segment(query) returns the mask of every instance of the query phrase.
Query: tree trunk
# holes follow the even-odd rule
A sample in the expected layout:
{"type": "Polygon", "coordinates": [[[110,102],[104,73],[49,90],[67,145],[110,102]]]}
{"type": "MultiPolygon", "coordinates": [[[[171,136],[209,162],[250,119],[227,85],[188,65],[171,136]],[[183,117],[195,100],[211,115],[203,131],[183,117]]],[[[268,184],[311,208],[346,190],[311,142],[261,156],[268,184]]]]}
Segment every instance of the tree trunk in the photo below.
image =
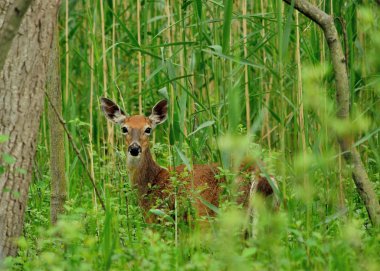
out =
{"type": "Polygon", "coordinates": [[[1,26],[0,24],[0,71],[2,70],[10,48],[13,40],[16,35],[18,31],[23,18],[30,5],[33,0],[16,0],[12,1],[2,1],[0,5],[0,10],[5,11],[5,14],[0,14],[0,19],[1,17],[3,21],[1,26]]]}
{"type": "MultiPolygon", "coordinates": [[[[0,259],[7,256],[15,256],[17,252],[17,247],[14,241],[19,237],[22,232],[24,213],[26,206],[29,186],[31,179],[32,163],[35,153],[41,112],[43,107],[43,99],[48,62],[53,45],[53,35],[57,19],[57,13],[60,1],[42,0],[35,0],[23,18],[21,25],[12,43],[0,75],[0,134],[9,135],[9,140],[0,145],[0,154],[5,153],[13,156],[16,162],[5,167],[5,173],[0,176],[0,259]]],[[[4,21],[4,13],[0,13],[0,22],[4,21]]]]}
{"type": "Polygon", "coordinates": [[[51,103],[48,103],[48,110],[50,133],[50,157],[51,179],[51,200],[50,205],[51,223],[54,224],[57,222],[57,218],[59,214],[63,213],[67,194],[66,190],[65,169],[64,135],[64,129],[56,113],[62,114],[62,99],[60,75],[59,54],[59,37],[58,28],[56,28],[54,42],[50,61],[47,84],[47,91],[51,103]]]}
{"type": "MultiPolygon", "coordinates": [[[[303,0],[284,0],[288,5],[294,3],[294,7],[300,12],[319,25],[322,29],[329,47],[335,75],[336,89],[337,117],[343,120],[349,119],[349,97],[350,93],[347,69],[345,56],[343,52],[338,33],[335,26],[333,17],[321,10],[307,1],[303,0]]],[[[347,163],[353,166],[352,174],[355,185],[360,196],[364,203],[370,219],[374,226],[380,227],[380,205],[371,181],[369,179],[359,153],[353,145],[353,140],[350,135],[338,136],[338,140],[342,152],[347,163]]]]}

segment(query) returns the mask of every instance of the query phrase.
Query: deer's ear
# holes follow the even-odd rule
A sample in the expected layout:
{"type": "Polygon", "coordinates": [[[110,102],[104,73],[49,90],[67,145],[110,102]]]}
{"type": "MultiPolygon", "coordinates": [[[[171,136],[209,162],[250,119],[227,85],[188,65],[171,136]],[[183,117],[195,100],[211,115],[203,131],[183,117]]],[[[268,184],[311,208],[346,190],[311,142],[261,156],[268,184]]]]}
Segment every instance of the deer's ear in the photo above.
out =
{"type": "Polygon", "coordinates": [[[121,125],[127,116],[121,109],[118,105],[111,100],[103,97],[99,100],[101,101],[101,106],[102,110],[107,118],[113,122],[121,125]]]}
{"type": "Polygon", "coordinates": [[[153,127],[164,122],[167,118],[168,110],[168,104],[167,100],[161,100],[152,108],[152,112],[149,118],[151,120],[153,127]]]}

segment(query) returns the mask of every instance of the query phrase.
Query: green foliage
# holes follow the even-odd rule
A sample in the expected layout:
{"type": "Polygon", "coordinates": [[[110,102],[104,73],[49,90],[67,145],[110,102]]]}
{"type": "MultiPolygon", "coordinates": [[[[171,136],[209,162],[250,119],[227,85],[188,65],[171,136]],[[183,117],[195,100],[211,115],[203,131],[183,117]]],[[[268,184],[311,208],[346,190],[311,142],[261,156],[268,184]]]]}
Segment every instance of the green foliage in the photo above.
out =
{"type": "MultiPolygon", "coordinates": [[[[282,1],[247,1],[247,15],[242,15],[243,1],[141,1],[140,19],[138,23],[136,1],[103,1],[105,33],[102,37],[100,1],[69,1],[69,18],[66,30],[65,9],[63,5],[59,16],[64,117],[68,128],[93,174],[108,210],[103,212],[83,168],[67,141],[65,146],[68,198],[66,212],[55,226],[49,224],[50,173],[48,125],[46,111],[42,117],[36,163],[30,188],[23,237],[18,240],[19,256],[5,259],[4,268],[11,270],[306,270],[379,270],[380,231],[371,227],[368,216],[351,179],[351,167],[345,164],[336,143],[336,135],[352,135],[378,195],[380,195],[380,109],[380,57],[379,9],[373,1],[318,1],[319,7],[337,16],[336,22],[348,60],[351,94],[351,119],[343,122],[336,117],[334,76],[326,43],[318,27],[299,14],[300,45],[296,41],[297,30],[293,8],[283,5],[282,1]],[[221,206],[208,206],[217,216],[190,220],[187,225],[181,218],[186,213],[194,215],[189,202],[195,201],[173,191],[177,208],[173,211],[157,207],[149,212],[160,218],[160,222],[149,226],[144,222],[135,189],[130,185],[127,172],[124,141],[118,126],[108,128],[98,104],[99,97],[106,95],[115,100],[130,114],[138,113],[139,77],[141,81],[142,110],[147,114],[158,99],[169,99],[169,119],[154,132],[152,150],[159,164],[167,168],[181,164],[191,168],[195,164],[220,163],[219,178],[225,178],[221,206]],[[252,213],[230,201],[235,195],[233,183],[242,161],[247,158],[261,160],[264,174],[276,176],[282,203],[279,213],[270,212],[260,198],[255,198],[252,213]],[[247,21],[247,37],[243,36],[242,21],[247,21]],[[296,51],[301,54],[301,62],[297,64],[296,51]],[[141,52],[141,68],[137,59],[141,52]]],[[[16,162],[9,154],[1,154],[0,172],[16,162]]],[[[174,173],[170,179],[175,188],[184,185],[174,173]]],[[[8,140],[7,136],[0,135],[0,145],[8,140]]]]}

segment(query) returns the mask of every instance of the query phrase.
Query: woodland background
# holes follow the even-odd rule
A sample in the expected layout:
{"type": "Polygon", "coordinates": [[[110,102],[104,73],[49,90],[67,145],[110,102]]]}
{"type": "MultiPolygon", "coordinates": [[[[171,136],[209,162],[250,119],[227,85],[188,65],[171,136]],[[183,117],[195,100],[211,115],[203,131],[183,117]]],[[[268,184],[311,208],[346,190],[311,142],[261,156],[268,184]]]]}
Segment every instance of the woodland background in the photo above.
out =
{"type": "MultiPolygon", "coordinates": [[[[379,6],[373,1],[310,1],[328,14],[333,15],[347,61],[350,92],[350,121],[336,118],[336,88],[329,50],[323,33],[317,25],[282,1],[159,0],[155,1],[134,1],[118,0],[100,1],[62,1],[56,35],[58,62],[52,65],[50,71],[58,76],[48,78],[48,89],[61,87],[62,101],[62,115],[69,138],[65,137],[59,153],[64,153],[63,167],[67,200],[55,226],[51,225],[50,201],[51,193],[51,159],[55,152],[51,131],[63,128],[49,108],[49,94],[45,95],[45,108],[41,118],[35,163],[33,167],[22,236],[18,242],[18,256],[6,258],[3,267],[12,270],[270,270],[379,270],[380,233],[378,225],[373,225],[351,177],[352,167],[345,162],[336,138],[348,134],[353,138],[378,199],[380,195],[380,57],[379,6]],[[247,221],[242,210],[227,201],[222,204],[207,233],[180,223],[157,211],[164,221],[159,225],[146,225],[137,204],[136,193],[129,183],[126,168],[123,137],[119,129],[108,124],[100,109],[99,100],[103,95],[116,101],[130,114],[148,114],[155,103],[164,97],[170,101],[169,119],[155,130],[153,151],[161,166],[201,164],[217,161],[223,166],[223,174],[232,178],[235,173],[233,163],[247,150],[265,161],[268,171],[277,176],[282,204],[279,212],[273,215],[258,203],[259,222],[247,226],[257,234],[247,239],[240,238],[247,221]],[[94,181],[107,210],[103,211],[90,179],[94,181]]],[[[4,167],[13,162],[11,156],[3,160],[4,167]]]]}

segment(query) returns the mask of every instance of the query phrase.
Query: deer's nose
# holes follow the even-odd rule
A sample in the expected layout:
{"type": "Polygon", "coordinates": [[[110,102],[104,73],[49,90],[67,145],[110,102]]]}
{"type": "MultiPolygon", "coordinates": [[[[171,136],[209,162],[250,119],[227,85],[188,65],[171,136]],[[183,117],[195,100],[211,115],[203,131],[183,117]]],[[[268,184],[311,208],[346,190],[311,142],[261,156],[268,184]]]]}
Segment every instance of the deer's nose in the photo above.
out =
{"type": "Polygon", "coordinates": [[[133,156],[138,156],[141,152],[141,146],[136,143],[131,144],[128,148],[128,152],[133,156]]]}

